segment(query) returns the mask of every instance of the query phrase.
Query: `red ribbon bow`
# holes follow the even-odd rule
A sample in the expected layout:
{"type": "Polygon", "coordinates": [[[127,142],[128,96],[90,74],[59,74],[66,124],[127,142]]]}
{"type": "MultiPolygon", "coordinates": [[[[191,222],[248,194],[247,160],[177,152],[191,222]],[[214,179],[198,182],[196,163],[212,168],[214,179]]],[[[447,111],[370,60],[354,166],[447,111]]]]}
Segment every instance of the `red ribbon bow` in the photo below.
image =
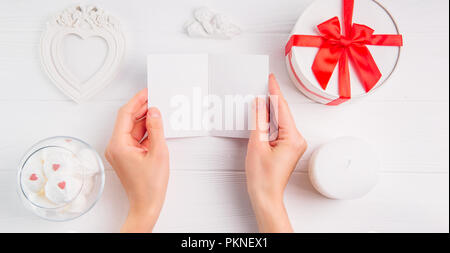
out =
{"type": "Polygon", "coordinates": [[[296,46],[311,47],[320,47],[312,66],[312,70],[316,78],[323,89],[326,89],[329,81],[338,62],[339,64],[339,94],[340,98],[327,104],[330,105],[337,105],[350,99],[351,95],[350,81],[348,61],[349,57],[355,68],[357,75],[366,91],[369,92],[377,83],[382,75],[377,66],[369,50],[366,45],[395,46],[402,46],[402,35],[373,35],[374,30],[365,25],[357,24],[352,24],[354,0],[343,0],[344,12],[344,28],[345,34],[341,35],[341,26],[338,17],[334,17],[322,23],[317,26],[321,36],[306,35],[292,35],[286,46],[285,51],[286,55],[290,54],[292,47],[296,46]]]}

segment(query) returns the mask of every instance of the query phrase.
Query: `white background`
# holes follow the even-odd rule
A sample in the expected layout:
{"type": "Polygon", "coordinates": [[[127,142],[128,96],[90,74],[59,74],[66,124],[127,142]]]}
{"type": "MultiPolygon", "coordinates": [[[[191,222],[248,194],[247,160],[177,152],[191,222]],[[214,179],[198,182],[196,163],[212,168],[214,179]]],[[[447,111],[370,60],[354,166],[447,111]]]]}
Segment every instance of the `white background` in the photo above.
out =
{"type": "MultiPolygon", "coordinates": [[[[76,136],[92,144],[102,155],[111,133],[117,109],[138,91],[146,86],[146,54],[153,53],[249,53],[270,55],[270,70],[276,74],[294,115],[298,127],[307,139],[310,147],[292,176],[285,194],[286,206],[296,232],[449,232],[449,226],[449,27],[449,2],[445,0],[385,0],[381,1],[394,15],[404,36],[405,44],[397,71],[384,87],[369,97],[337,107],[327,107],[308,100],[294,87],[288,77],[284,62],[284,45],[296,20],[311,0],[221,0],[164,0],[126,1],[114,0],[94,1],[118,18],[122,22],[127,44],[125,58],[118,76],[109,87],[88,102],[78,105],[68,100],[49,80],[41,69],[38,56],[39,40],[47,18],[76,2],[67,0],[0,0],[0,232],[28,231],[33,232],[118,232],[127,212],[127,201],[119,181],[111,167],[107,165],[105,190],[100,202],[87,214],[71,222],[54,223],[41,220],[23,208],[16,194],[16,168],[22,155],[29,146],[43,138],[58,135],[76,136]],[[305,169],[312,151],[319,145],[336,137],[345,135],[357,136],[365,139],[376,147],[382,160],[381,180],[373,191],[361,199],[349,201],[335,201],[324,198],[312,188],[305,169]],[[245,30],[243,34],[231,41],[221,41],[190,39],[183,33],[183,24],[190,18],[193,8],[207,6],[233,17],[245,30]]],[[[155,230],[159,232],[257,232],[256,222],[246,192],[244,168],[246,140],[205,137],[169,141],[171,157],[171,173],[166,202],[155,230]]],[[[81,59],[70,64],[83,64],[81,59]]]]}

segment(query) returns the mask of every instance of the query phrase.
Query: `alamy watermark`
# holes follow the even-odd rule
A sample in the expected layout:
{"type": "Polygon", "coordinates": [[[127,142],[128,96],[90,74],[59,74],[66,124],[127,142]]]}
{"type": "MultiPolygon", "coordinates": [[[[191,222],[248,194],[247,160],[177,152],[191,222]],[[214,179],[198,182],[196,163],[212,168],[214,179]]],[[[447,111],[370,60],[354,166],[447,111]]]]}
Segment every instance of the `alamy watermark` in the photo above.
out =
{"type": "Polygon", "coordinates": [[[260,130],[269,130],[269,125],[268,120],[275,121],[278,119],[278,96],[272,95],[268,96],[264,94],[258,95],[244,95],[240,94],[217,96],[219,95],[202,94],[202,89],[195,86],[192,90],[192,96],[184,95],[176,95],[170,98],[169,102],[171,109],[170,115],[164,115],[169,118],[170,129],[183,131],[214,130],[220,131],[223,130],[229,131],[238,130],[255,130],[257,125],[260,130]],[[258,111],[257,117],[253,114],[258,111]]]}

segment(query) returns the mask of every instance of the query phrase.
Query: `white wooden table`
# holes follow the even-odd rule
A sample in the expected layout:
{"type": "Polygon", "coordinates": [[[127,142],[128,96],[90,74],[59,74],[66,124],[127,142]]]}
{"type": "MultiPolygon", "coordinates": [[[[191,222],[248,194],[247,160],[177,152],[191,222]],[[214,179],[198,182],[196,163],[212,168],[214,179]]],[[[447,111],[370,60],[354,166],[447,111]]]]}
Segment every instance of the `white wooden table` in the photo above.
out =
{"type": "MultiPolygon", "coordinates": [[[[111,232],[118,231],[127,213],[126,197],[118,179],[111,167],[107,164],[105,190],[99,203],[87,214],[71,222],[53,223],[38,218],[23,208],[16,193],[16,168],[22,155],[29,146],[43,138],[58,135],[74,136],[89,142],[102,154],[112,131],[116,110],[138,91],[146,86],[146,55],[153,52],[228,53],[254,53],[270,55],[270,69],[277,75],[294,115],[297,125],[309,142],[309,150],[300,162],[289,183],[285,196],[287,208],[295,230],[301,232],[449,232],[449,226],[449,16],[447,0],[384,0],[380,1],[394,14],[404,36],[405,44],[398,69],[383,89],[362,100],[337,107],[327,107],[308,100],[290,83],[284,63],[283,47],[296,20],[303,10],[312,0],[246,0],[241,1],[197,0],[151,0],[129,1],[113,0],[93,1],[119,18],[126,34],[127,45],[124,63],[118,76],[110,86],[87,103],[77,105],[66,98],[49,80],[40,67],[38,52],[40,35],[49,16],[75,3],[69,0],[0,0],[0,232],[111,232]],[[313,189],[307,177],[306,166],[311,153],[317,146],[336,137],[346,135],[356,136],[366,139],[376,147],[382,159],[381,180],[375,189],[362,199],[347,201],[335,201],[324,198],[313,189]],[[230,41],[197,40],[188,38],[181,29],[195,7],[207,6],[233,17],[245,30],[242,35],[230,41]]],[[[246,140],[214,138],[189,138],[169,141],[171,157],[171,174],[166,201],[155,230],[160,232],[257,232],[255,219],[246,193],[244,167],[246,140]]]]}

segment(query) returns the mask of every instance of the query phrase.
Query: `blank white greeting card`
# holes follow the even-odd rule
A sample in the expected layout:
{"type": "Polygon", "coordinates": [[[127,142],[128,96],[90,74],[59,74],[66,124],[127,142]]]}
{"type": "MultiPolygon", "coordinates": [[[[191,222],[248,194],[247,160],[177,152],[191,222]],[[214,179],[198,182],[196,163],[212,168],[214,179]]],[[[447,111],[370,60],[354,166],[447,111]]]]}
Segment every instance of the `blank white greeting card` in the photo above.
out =
{"type": "Polygon", "coordinates": [[[196,54],[156,54],[148,56],[147,62],[148,80],[148,105],[158,107],[162,113],[166,138],[205,136],[217,136],[237,138],[247,138],[252,127],[249,119],[251,110],[251,104],[256,96],[267,96],[269,59],[267,55],[218,55],[196,54]]]}

